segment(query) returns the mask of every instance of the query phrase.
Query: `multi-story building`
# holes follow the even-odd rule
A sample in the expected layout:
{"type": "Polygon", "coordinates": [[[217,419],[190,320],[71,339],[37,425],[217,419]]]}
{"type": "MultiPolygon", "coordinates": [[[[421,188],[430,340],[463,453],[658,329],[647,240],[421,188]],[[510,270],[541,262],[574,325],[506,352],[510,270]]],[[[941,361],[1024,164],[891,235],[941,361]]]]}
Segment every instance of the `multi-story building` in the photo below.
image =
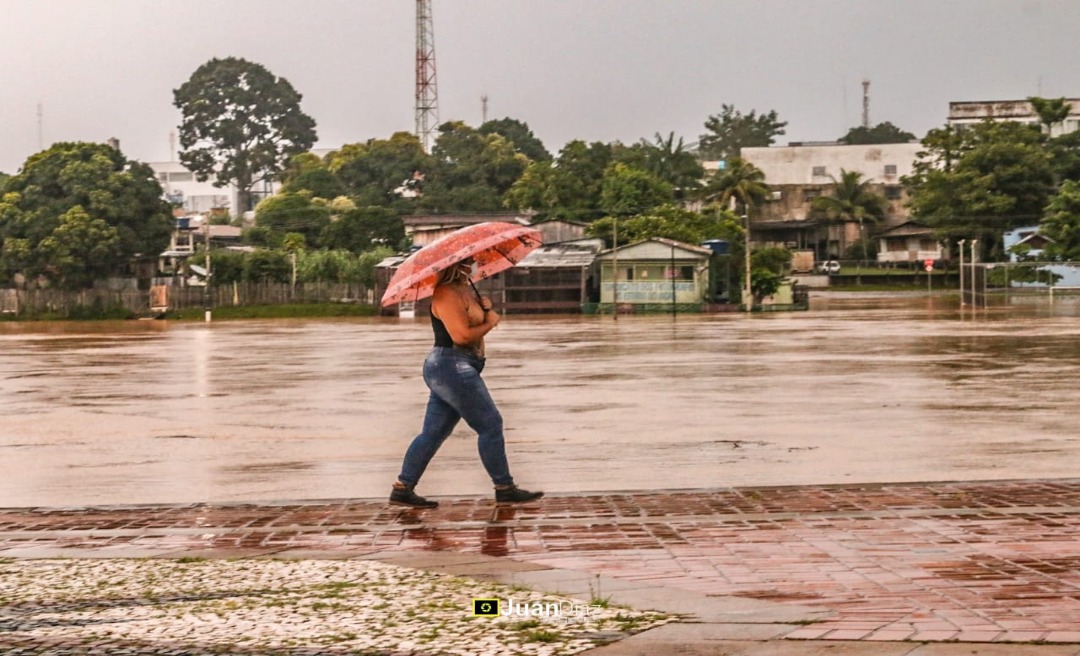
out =
{"type": "MultiPolygon", "coordinates": [[[[811,208],[814,198],[832,194],[843,172],[858,172],[873,191],[884,197],[888,204],[885,219],[879,226],[863,226],[867,232],[891,228],[909,220],[910,213],[906,206],[908,195],[901,178],[911,174],[921,142],[867,145],[849,145],[832,142],[795,142],[785,146],[742,148],[741,156],[763,172],[771,193],[768,201],[756,210],[752,218],[751,237],[754,243],[814,251],[816,260],[840,258],[860,237],[858,223],[835,224],[815,215],[811,208]]],[[[716,163],[707,163],[706,168],[716,168],[716,163]]]]}
{"type": "MultiPolygon", "coordinates": [[[[956,127],[975,124],[987,119],[1018,122],[1037,126],[1041,124],[1038,114],[1028,100],[1007,100],[1003,101],[962,101],[950,102],[947,124],[956,127]]],[[[1065,120],[1050,127],[1050,136],[1054,137],[1080,130],[1080,99],[1067,99],[1070,109],[1065,120]]]]}

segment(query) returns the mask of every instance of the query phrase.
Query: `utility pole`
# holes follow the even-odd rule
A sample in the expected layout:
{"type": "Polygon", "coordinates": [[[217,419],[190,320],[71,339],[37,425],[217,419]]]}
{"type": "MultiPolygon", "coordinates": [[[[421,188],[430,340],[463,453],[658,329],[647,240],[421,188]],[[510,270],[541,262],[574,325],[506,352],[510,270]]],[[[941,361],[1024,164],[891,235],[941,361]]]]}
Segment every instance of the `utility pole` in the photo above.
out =
{"type": "Polygon", "coordinates": [[[742,216],[745,222],[745,260],[744,265],[745,269],[744,274],[745,279],[744,290],[744,302],[746,311],[751,313],[753,306],[753,299],[751,281],[751,251],[750,224],[749,211],[742,216]]]}
{"type": "Polygon", "coordinates": [[[959,275],[960,297],[960,303],[962,307],[966,305],[964,291],[964,247],[967,239],[961,239],[958,241],[959,261],[959,275]]]}
{"type": "Polygon", "coordinates": [[[670,245],[670,266],[671,288],[672,313],[673,319],[676,318],[676,303],[677,299],[676,288],[676,276],[675,253],[675,246],[673,241],[670,245]]]}
{"type": "Polygon", "coordinates": [[[44,150],[43,125],[43,105],[39,102],[37,105],[37,116],[38,148],[39,152],[44,150]]]}
{"type": "Polygon", "coordinates": [[[209,215],[205,220],[204,226],[206,230],[205,237],[205,249],[206,257],[205,261],[206,267],[206,273],[204,289],[204,315],[206,323],[210,323],[212,319],[211,300],[210,293],[211,271],[210,234],[210,224],[209,215]]]}
{"type": "Polygon", "coordinates": [[[482,125],[488,122],[488,97],[486,93],[481,96],[482,112],[482,125]]]}
{"type": "Polygon", "coordinates": [[[618,259],[617,253],[618,245],[618,215],[613,213],[613,248],[612,252],[613,272],[613,320],[618,320],[618,259]]]}
{"type": "Polygon", "coordinates": [[[419,139],[425,152],[430,154],[434,136],[438,128],[437,87],[431,0],[416,0],[416,72],[415,107],[416,135],[419,139]]]}

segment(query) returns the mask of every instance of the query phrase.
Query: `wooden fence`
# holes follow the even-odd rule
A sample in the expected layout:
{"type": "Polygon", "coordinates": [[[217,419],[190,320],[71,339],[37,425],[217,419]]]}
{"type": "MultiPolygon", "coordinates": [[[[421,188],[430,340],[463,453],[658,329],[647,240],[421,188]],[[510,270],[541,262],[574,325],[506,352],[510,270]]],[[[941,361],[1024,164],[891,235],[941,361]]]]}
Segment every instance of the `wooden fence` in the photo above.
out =
{"type": "Polygon", "coordinates": [[[159,311],[163,308],[175,310],[205,307],[208,299],[211,307],[221,307],[247,305],[277,305],[295,303],[333,302],[348,303],[373,303],[372,292],[363,285],[340,283],[303,283],[295,285],[269,283],[238,283],[212,287],[207,291],[204,287],[154,286],[149,290],[114,290],[98,289],[75,291],[52,289],[0,289],[0,313],[33,316],[49,314],[64,317],[77,317],[103,313],[112,310],[121,310],[141,315],[159,311]]]}

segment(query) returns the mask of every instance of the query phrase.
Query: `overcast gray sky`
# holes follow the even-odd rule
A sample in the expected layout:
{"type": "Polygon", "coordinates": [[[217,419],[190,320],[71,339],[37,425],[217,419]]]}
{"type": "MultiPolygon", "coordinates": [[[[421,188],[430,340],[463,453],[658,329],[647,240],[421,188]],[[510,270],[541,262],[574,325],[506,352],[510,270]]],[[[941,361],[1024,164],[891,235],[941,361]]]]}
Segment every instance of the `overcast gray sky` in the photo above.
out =
{"type": "MultiPolygon", "coordinates": [[[[481,95],[489,95],[488,118],[512,117],[526,122],[553,153],[571,139],[632,142],[673,131],[693,143],[703,131],[703,122],[728,102],[743,112],[776,110],[789,124],[781,141],[836,139],[861,120],[861,80],[870,79],[870,123],[889,121],[919,136],[944,122],[949,101],[1015,99],[1031,95],[1080,97],[1080,61],[1077,56],[1080,4],[1077,0],[433,0],[440,119],[481,123],[481,95]]],[[[41,133],[45,146],[57,141],[119,139],[127,156],[144,161],[170,160],[170,136],[180,121],[171,93],[209,58],[235,56],[257,62],[290,81],[304,96],[302,107],[318,123],[319,147],[330,148],[413,129],[415,2],[399,0],[0,0],[0,171],[14,173],[39,145],[38,105],[42,107],[41,133]]]]}

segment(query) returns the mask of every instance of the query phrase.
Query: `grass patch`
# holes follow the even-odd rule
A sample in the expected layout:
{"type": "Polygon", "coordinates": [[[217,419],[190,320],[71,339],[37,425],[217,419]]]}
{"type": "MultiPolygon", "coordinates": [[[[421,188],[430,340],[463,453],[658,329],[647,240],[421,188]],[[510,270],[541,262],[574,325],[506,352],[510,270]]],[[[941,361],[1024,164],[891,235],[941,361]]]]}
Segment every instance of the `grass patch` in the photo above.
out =
{"type": "Polygon", "coordinates": [[[525,641],[530,642],[551,643],[561,641],[563,638],[561,634],[545,630],[527,632],[523,637],[525,641]]]}

